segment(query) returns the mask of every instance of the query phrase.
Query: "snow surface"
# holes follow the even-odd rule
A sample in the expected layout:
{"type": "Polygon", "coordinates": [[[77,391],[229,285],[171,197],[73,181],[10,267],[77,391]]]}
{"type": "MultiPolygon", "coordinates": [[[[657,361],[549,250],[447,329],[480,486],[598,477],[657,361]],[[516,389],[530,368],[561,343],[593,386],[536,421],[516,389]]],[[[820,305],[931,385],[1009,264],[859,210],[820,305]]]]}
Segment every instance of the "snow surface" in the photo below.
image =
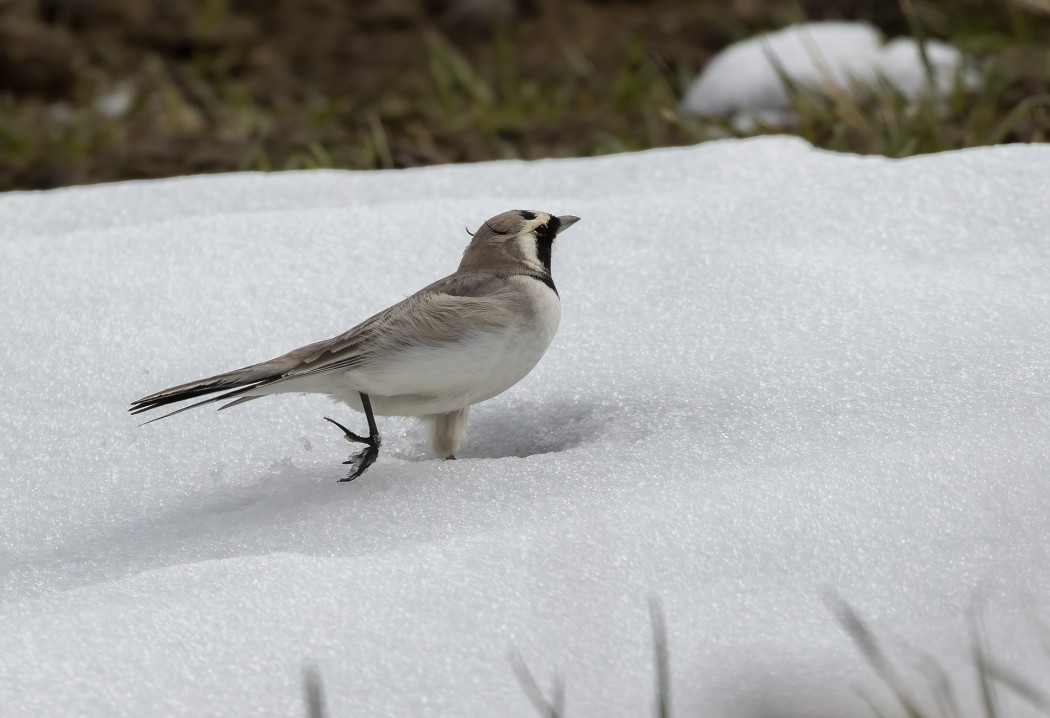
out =
{"type": "MultiPolygon", "coordinates": [[[[929,84],[918,43],[912,38],[897,38],[885,44],[879,31],[868,23],[829,21],[798,24],[732,44],[714,56],[688,90],[682,104],[683,111],[700,115],[735,118],[736,123],[744,125],[753,117],[775,124],[790,125],[796,120],[789,93],[780,73],[809,92],[832,92],[860,94],[882,81],[888,82],[907,98],[915,100],[926,93],[929,84]]],[[[966,58],[953,46],[934,40],[926,40],[926,54],[931,67],[934,92],[939,96],[947,95],[958,80],[971,87],[979,79],[975,69],[967,68],[966,58]]]]}
{"type": "Polygon", "coordinates": [[[1049,147],[1016,145],[898,161],[828,154],[791,138],[766,138],[595,159],[455,166],[396,172],[240,174],[0,195],[0,406],[0,702],[7,716],[302,716],[301,666],[314,662],[323,678],[332,716],[532,716],[509,659],[517,651],[544,686],[563,676],[569,716],[651,716],[653,668],[648,600],[660,600],[667,618],[675,716],[867,716],[858,689],[892,713],[893,705],[824,601],[830,591],[852,603],[908,674],[924,652],[950,670],[970,706],[967,613],[978,604],[996,659],[1029,678],[1048,675],[1038,630],[1050,593],[1050,276],[1049,147]],[[249,363],[338,332],[455,268],[469,227],[512,206],[576,214],[584,219],[560,239],[554,269],[563,300],[563,325],[549,354],[521,385],[476,409],[461,460],[433,461],[413,420],[384,419],[381,460],[353,484],[338,484],[349,447],[321,417],[363,422],[322,397],[274,397],[221,413],[199,410],[140,428],[125,412],[130,400],[170,384],[249,363]]]}

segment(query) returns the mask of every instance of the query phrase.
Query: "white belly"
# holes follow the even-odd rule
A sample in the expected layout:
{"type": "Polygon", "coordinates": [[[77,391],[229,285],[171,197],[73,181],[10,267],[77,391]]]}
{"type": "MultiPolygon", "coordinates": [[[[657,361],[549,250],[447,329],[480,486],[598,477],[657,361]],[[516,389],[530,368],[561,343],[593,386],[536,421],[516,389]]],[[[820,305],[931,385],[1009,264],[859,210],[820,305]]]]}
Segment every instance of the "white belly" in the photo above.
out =
{"type": "Polygon", "coordinates": [[[386,361],[347,372],[338,389],[326,392],[360,411],[359,391],[368,394],[376,415],[420,416],[445,413],[487,400],[505,391],[522,379],[533,369],[550,345],[560,323],[560,301],[555,293],[536,279],[515,278],[527,295],[533,311],[526,321],[514,323],[497,332],[487,332],[454,344],[406,350],[386,361]]]}

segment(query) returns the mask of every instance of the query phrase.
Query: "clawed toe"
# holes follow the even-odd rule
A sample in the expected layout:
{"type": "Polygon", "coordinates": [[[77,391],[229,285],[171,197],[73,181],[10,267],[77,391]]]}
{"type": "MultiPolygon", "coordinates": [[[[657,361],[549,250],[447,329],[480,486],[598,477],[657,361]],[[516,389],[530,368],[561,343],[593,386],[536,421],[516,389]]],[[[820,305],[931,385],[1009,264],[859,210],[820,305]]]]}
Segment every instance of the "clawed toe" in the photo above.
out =
{"type": "Polygon", "coordinates": [[[354,454],[348,460],[343,463],[354,468],[347,477],[339,480],[341,482],[349,482],[361,476],[376,460],[379,454],[379,441],[374,444],[370,444],[365,448],[354,454]]]}
{"type": "Polygon", "coordinates": [[[351,443],[359,443],[368,444],[372,443],[370,439],[356,434],[340,423],[328,417],[322,417],[327,421],[335,425],[344,432],[344,439],[351,443]]]}

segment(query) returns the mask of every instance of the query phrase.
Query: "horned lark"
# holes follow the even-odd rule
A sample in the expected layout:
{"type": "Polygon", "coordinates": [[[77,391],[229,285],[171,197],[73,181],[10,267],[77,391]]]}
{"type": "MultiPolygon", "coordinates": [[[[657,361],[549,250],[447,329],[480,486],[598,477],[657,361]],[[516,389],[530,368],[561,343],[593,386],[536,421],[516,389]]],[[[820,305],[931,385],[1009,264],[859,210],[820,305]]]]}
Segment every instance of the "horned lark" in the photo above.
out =
{"type": "Polygon", "coordinates": [[[230,400],[221,409],[277,393],[322,393],[365,413],[369,435],[359,435],[332,419],[324,418],[343,431],[346,439],[366,446],[348,459],[352,472],[341,481],[351,481],[365,472],[377,459],[381,440],[374,416],[420,416],[428,425],[430,442],[437,457],[451,459],[465,437],[470,406],[503,393],[530,372],[550,345],[560,320],[560,299],[551,274],[551,254],[555,237],[580,219],[574,216],[554,216],[544,212],[512,210],[489,219],[474,233],[456,272],[430,285],[336,337],[298,348],[285,355],[237,370],[169,388],[133,402],[129,411],[134,414],[205,395],[209,398],[156,418],[160,419],[209,403],[230,400]]]}

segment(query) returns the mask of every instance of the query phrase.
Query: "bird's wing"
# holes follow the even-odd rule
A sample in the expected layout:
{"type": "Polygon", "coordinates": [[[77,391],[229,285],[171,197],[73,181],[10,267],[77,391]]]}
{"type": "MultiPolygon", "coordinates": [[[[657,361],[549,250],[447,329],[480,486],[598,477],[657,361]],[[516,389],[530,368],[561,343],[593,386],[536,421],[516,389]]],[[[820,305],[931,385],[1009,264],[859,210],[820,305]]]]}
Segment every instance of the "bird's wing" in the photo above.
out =
{"type": "Polygon", "coordinates": [[[456,274],[440,280],[337,337],[295,351],[286,356],[297,356],[299,363],[286,373],[288,378],[310,375],[357,366],[373,361],[386,359],[391,354],[409,348],[438,348],[459,343],[486,332],[497,332],[511,324],[519,323],[529,311],[525,296],[505,279],[494,276],[456,274]]]}
{"type": "Polygon", "coordinates": [[[208,398],[159,417],[163,418],[204,404],[231,399],[230,406],[270,393],[300,390],[284,387],[330,371],[345,370],[378,360],[411,346],[438,347],[455,344],[484,332],[497,331],[523,316],[529,310],[507,281],[492,274],[452,274],[366,320],[343,334],[296,349],[284,355],[240,369],[166,389],[133,402],[129,411],[135,414],[198,397],[208,398]],[[492,301],[503,293],[505,301],[492,301]]]}

